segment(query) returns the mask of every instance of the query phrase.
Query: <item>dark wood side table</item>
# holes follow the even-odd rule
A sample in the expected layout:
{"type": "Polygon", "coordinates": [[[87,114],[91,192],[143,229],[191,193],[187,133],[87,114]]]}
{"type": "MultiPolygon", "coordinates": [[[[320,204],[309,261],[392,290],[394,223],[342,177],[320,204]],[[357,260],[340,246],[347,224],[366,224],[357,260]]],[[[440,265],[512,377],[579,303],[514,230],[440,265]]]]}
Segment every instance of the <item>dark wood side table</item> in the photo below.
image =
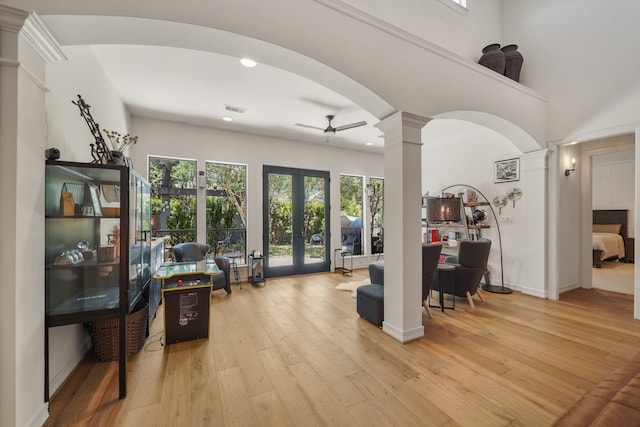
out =
{"type": "Polygon", "coordinates": [[[455,309],[455,279],[454,275],[455,271],[455,266],[449,264],[441,263],[437,266],[439,279],[438,282],[439,302],[439,306],[429,304],[429,307],[435,308],[439,307],[443,313],[445,309],[455,309]],[[444,303],[444,291],[443,293],[444,285],[447,280],[451,283],[452,289],[452,306],[445,306],[444,303]]]}
{"type": "Polygon", "coordinates": [[[632,237],[628,237],[624,239],[625,247],[625,262],[630,263],[634,263],[634,243],[635,239],[632,237]]]}

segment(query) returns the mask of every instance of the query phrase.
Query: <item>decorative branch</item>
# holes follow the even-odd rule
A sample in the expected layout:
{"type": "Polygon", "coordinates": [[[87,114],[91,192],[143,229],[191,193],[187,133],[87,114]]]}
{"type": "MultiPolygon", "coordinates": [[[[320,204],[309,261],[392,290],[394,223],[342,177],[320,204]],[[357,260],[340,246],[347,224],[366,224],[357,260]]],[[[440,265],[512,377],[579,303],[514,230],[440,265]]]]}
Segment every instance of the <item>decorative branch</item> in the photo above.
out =
{"type": "Polygon", "coordinates": [[[111,152],[108,148],[100,131],[100,127],[94,120],[90,112],[90,106],[78,94],[78,101],[70,101],[79,108],[81,117],[83,117],[89,128],[91,133],[95,140],[95,144],[90,144],[93,163],[104,164],[116,164],[111,152]]]}

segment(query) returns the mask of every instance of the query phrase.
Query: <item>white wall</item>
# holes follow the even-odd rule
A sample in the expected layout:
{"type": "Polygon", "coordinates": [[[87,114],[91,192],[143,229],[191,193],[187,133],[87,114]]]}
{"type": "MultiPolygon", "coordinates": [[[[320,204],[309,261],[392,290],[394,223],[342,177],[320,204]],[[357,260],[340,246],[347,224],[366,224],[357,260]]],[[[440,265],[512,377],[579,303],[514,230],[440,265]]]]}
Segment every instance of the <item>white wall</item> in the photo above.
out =
{"type": "Polygon", "coordinates": [[[635,150],[628,150],[592,156],[592,205],[594,210],[609,209],[629,209],[628,218],[627,237],[635,237],[635,231],[634,223],[635,213],[635,150]]]}
{"type": "MultiPolygon", "coordinates": [[[[94,140],[85,121],[80,115],[78,107],[71,102],[77,100],[78,93],[91,106],[90,110],[94,119],[102,128],[117,130],[123,134],[127,133],[129,117],[121,101],[112,88],[101,67],[91,52],[91,48],[86,46],[64,47],[68,60],[47,65],[47,85],[50,90],[46,97],[47,119],[48,132],[45,146],[59,148],[61,152],[61,160],[69,161],[88,162],[92,161],[90,145],[94,140]]],[[[50,374],[50,394],[57,389],[89,348],[91,344],[89,335],[80,324],[50,328],[49,362],[50,374]]]]}
{"type": "Polygon", "coordinates": [[[52,92],[47,95],[46,104],[49,118],[47,142],[61,151],[61,160],[87,162],[92,161],[90,145],[94,140],[85,121],[80,115],[78,107],[71,102],[78,100],[77,95],[81,95],[85,102],[91,106],[90,111],[95,121],[103,129],[115,130],[123,134],[127,134],[130,120],[128,113],[89,46],[65,46],[64,51],[69,60],[47,65],[47,84],[52,92]]]}
{"type": "Polygon", "coordinates": [[[580,145],[568,145],[559,148],[558,165],[559,188],[558,209],[559,223],[563,225],[557,228],[558,238],[558,252],[562,260],[558,264],[557,278],[559,292],[582,286],[590,286],[582,281],[580,277],[580,267],[582,260],[581,245],[587,244],[590,252],[591,242],[583,242],[581,235],[582,225],[582,177],[585,172],[580,145]],[[576,172],[568,177],[564,175],[564,171],[571,167],[571,158],[576,158],[576,172]]]}
{"type": "MultiPolygon", "coordinates": [[[[494,184],[494,161],[522,156],[514,144],[492,131],[474,124],[457,120],[432,120],[423,130],[422,136],[424,144],[422,148],[422,182],[423,194],[427,191],[436,196],[444,188],[454,184],[468,184],[480,190],[491,203],[494,197],[501,194],[505,195],[508,189],[515,187],[523,189],[523,197],[513,205],[510,201],[501,214],[494,207],[496,215],[513,216],[514,223],[499,223],[502,239],[505,286],[520,290],[531,287],[530,278],[526,277],[524,256],[528,238],[532,232],[523,221],[524,215],[523,207],[528,196],[523,178],[519,181],[507,183],[494,184]]],[[[491,218],[487,223],[492,227],[482,231],[482,236],[492,240],[492,249],[489,261],[492,283],[500,285],[500,259],[498,235],[495,221],[488,206],[487,212],[491,218]]],[[[457,193],[457,189],[446,191],[457,193]]],[[[521,176],[524,165],[521,162],[521,176]]]]}
{"type": "Polygon", "coordinates": [[[623,133],[633,132],[640,119],[640,88],[637,77],[640,70],[640,57],[629,53],[638,51],[638,40],[634,24],[640,13],[640,3],[623,0],[602,1],[598,0],[568,1],[546,0],[502,1],[504,37],[518,44],[524,57],[521,81],[526,85],[549,96],[549,137],[551,141],[581,141],[623,133]]]}

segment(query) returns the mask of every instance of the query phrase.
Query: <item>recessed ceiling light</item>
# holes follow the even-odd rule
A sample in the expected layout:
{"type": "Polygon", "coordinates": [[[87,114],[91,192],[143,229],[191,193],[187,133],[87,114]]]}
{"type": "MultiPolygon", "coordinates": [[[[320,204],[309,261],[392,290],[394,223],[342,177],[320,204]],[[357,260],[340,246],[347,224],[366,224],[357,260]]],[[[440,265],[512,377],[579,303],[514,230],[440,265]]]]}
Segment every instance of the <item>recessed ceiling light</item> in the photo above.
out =
{"type": "Polygon", "coordinates": [[[257,66],[257,62],[255,60],[248,58],[241,58],[240,62],[241,62],[242,65],[248,68],[252,68],[256,66],[257,66]]]}
{"type": "Polygon", "coordinates": [[[373,143],[371,142],[367,142],[366,145],[369,146],[373,145],[373,143]]]}
{"type": "Polygon", "coordinates": [[[230,122],[234,120],[230,117],[226,116],[221,118],[223,119],[221,120],[228,122],[230,122]]]}

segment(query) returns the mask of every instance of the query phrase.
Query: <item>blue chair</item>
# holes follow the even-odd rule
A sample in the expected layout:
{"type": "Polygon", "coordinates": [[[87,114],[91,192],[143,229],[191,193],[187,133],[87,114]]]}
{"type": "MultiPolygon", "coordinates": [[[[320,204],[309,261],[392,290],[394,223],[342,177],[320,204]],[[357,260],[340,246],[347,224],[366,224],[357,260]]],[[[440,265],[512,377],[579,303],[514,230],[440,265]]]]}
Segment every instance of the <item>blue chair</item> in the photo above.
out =
{"type": "Polygon", "coordinates": [[[371,284],[358,287],[356,296],[357,298],[356,306],[357,312],[360,316],[381,327],[384,319],[384,261],[378,261],[369,265],[369,272],[371,284]]]}

